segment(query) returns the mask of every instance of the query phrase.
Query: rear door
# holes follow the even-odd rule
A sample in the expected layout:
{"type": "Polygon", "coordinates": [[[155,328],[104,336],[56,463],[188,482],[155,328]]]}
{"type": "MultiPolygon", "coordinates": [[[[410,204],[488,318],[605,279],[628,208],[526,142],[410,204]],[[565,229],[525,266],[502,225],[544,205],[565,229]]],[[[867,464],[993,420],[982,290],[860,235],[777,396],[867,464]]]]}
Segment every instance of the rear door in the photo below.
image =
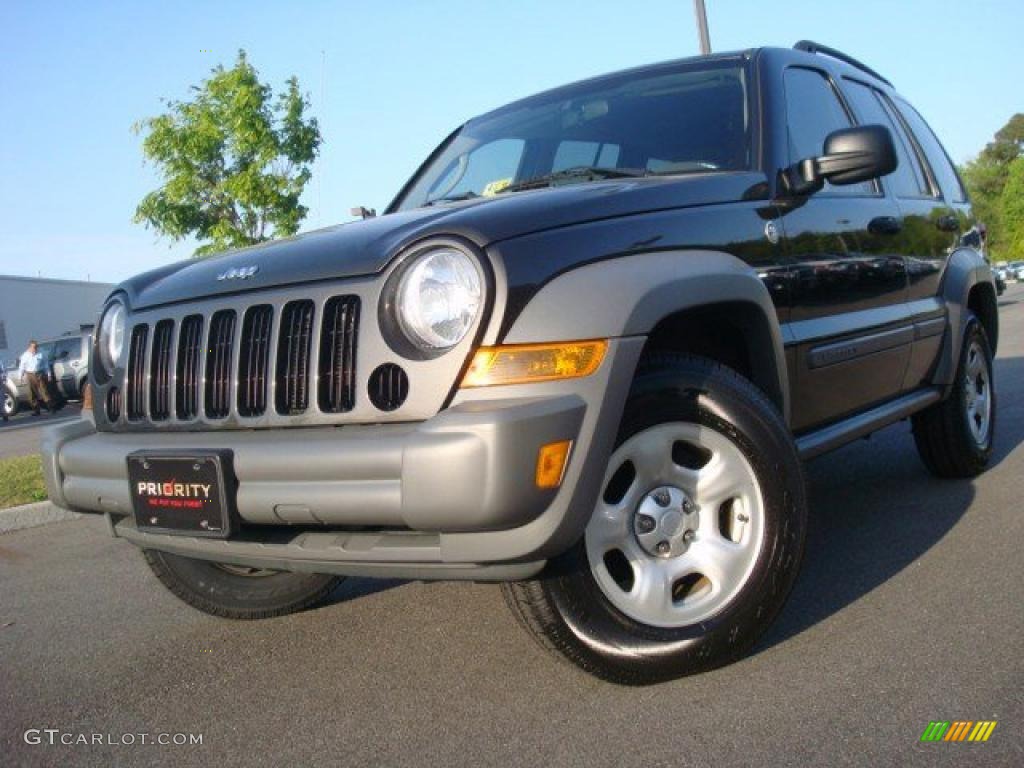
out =
{"type": "Polygon", "coordinates": [[[55,386],[63,397],[76,397],[77,368],[80,364],[81,340],[78,336],[54,342],[51,360],[55,386]]]}
{"type": "MultiPolygon", "coordinates": [[[[792,264],[792,309],[788,332],[796,353],[793,362],[796,384],[792,408],[792,421],[795,432],[814,428],[895,396],[900,390],[909,354],[912,331],[896,321],[907,299],[907,278],[904,258],[896,243],[900,213],[895,201],[884,196],[877,181],[843,187],[828,185],[816,194],[792,200],[781,209],[788,258],[792,264]]],[[[790,163],[822,154],[825,137],[831,132],[854,125],[854,118],[830,75],[823,70],[791,65],[783,71],[790,163]]]]}
{"type": "Polygon", "coordinates": [[[919,388],[930,374],[932,365],[938,354],[945,325],[945,308],[937,296],[948,258],[966,224],[966,200],[956,174],[940,146],[920,117],[907,106],[899,107],[888,95],[865,83],[849,80],[844,86],[854,108],[865,121],[885,125],[892,133],[899,160],[897,171],[884,179],[883,183],[896,199],[901,218],[901,233],[897,239],[899,247],[906,257],[908,276],[908,310],[915,330],[912,353],[903,382],[903,390],[919,388]],[[918,127],[911,132],[909,117],[911,113],[918,127]],[[919,131],[927,131],[928,142],[918,138],[919,131]],[[940,158],[944,166],[938,171],[935,164],[940,158]]]}

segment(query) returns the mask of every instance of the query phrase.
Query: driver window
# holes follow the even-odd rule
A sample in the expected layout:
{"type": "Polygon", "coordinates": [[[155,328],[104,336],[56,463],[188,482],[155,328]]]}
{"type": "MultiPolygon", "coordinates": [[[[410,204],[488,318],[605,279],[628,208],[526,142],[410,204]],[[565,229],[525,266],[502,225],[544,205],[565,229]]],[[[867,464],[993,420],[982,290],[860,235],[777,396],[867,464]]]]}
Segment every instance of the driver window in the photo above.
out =
{"type": "Polygon", "coordinates": [[[452,166],[431,189],[428,199],[433,200],[444,198],[472,197],[500,191],[500,187],[515,180],[526,143],[521,139],[500,139],[480,146],[453,162],[452,166]]]}

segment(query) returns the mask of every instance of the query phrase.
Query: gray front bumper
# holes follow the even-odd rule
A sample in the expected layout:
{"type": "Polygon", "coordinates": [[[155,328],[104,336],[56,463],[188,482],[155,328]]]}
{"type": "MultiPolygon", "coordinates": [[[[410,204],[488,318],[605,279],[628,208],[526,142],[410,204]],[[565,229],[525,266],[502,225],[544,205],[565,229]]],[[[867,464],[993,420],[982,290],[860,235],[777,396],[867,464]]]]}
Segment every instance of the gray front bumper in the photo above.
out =
{"type": "Polygon", "coordinates": [[[595,501],[642,339],[613,340],[605,363],[595,375],[583,380],[461,391],[451,407],[425,422],[406,424],[177,433],[99,433],[89,421],[59,425],[46,432],[42,447],[45,479],[51,500],[60,507],[110,514],[115,533],[139,545],[193,557],[292,570],[427,578],[518,578],[529,574],[578,539],[595,501]],[[241,538],[222,541],[139,532],[132,523],[126,456],[136,450],[231,449],[238,483],[237,508],[244,525],[241,538]],[[533,480],[539,447],[566,438],[574,442],[562,487],[551,490],[537,489],[533,480]]]}

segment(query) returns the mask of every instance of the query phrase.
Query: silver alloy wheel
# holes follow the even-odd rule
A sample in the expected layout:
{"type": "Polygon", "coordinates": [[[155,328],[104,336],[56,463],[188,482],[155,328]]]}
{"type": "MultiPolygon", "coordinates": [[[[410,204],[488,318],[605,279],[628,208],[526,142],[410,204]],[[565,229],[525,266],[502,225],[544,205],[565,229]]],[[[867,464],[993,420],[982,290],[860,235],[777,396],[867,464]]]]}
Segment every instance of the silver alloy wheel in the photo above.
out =
{"type": "Polygon", "coordinates": [[[2,402],[3,413],[11,417],[15,411],[15,403],[14,399],[9,392],[4,392],[3,395],[3,404],[2,402]]]}
{"type": "Polygon", "coordinates": [[[978,445],[983,447],[987,444],[991,422],[991,380],[987,358],[980,344],[973,340],[967,352],[966,368],[964,382],[967,421],[972,435],[978,445]]]}
{"type": "Polygon", "coordinates": [[[631,437],[613,453],[604,481],[604,490],[585,532],[585,545],[591,571],[601,590],[615,607],[634,620],[652,626],[670,628],[690,625],[713,617],[735,598],[749,579],[764,542],[764,502],[754,469],[736,444],[720,432],[696,423],[674,422],[651,427],[631,437]]]}

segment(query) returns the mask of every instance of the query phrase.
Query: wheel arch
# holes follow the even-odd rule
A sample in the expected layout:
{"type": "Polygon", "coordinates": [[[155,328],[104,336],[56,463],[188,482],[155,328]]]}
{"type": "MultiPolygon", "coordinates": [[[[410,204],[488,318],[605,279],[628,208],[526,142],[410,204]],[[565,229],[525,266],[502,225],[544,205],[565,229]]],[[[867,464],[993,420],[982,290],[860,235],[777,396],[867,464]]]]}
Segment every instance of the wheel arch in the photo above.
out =
{"type": "Polygon", "coordinates": [[[993,275],[989,264],[975,249],[961,247],[950,256],[942,282],[941,295],[947,308],[949,324],[934,377],[934,383],[942,387],[947,396],[953,384],[963,338],[970,316],[977,316],[985,330],[994,355],[998,345],[999,325],[997,302],[993,275]]]}
{"type": "Polygon", "coordinates": [[[678,250],[630,255],[588,264],[559,276],[540,290],[516,321],[505,338],[506,344],[606,337],[647,336],[647,347],[659,351],[686,352],[703,355],[737,368],[769,396],[789,423],[789,389],[782,337],[773,302],[763,282],[749,265],[725,252],[705,250],[678,250]]]}

